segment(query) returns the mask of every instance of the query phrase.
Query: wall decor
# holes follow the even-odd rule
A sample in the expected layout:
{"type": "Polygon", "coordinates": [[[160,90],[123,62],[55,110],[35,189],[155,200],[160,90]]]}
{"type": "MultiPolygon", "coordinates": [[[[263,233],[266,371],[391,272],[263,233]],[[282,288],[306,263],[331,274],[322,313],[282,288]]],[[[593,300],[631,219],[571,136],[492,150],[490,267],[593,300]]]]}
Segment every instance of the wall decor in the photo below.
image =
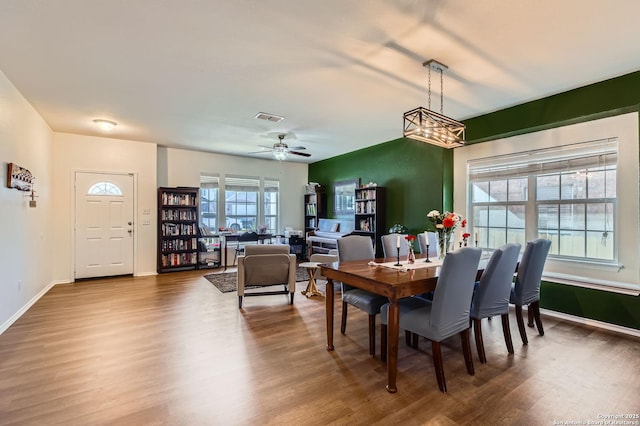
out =
{"type": "Polygon", "coordinates": [[[7,188],[14,188],[23,191],[31,191],[33,183],[34,177],[30,171],[13,163],[8,163],[7,180],[7,188]]]}

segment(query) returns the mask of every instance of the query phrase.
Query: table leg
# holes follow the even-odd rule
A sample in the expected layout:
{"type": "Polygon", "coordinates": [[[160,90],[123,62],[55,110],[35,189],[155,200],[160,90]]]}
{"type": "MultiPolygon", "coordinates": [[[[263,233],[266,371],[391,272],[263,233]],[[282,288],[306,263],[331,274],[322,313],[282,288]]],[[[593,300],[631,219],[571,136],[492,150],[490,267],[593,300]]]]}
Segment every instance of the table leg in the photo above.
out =
{"type": "Polygon", "coordinates": [[[227,239],[225,236],[224,241],[224,246],[223,255],[221,255],[222,260],[223,258],[224,267],[223,271],[226,271],[227,269],[227,260],[228,262],[227,255],[227,239]]]}
{"type": "Polygon", "coordinates": [[[388,392],[393,393],[397,392],[396,382],[397,370],[398,343],[399,333],[399,313],[397,301],[390,301],[388,312],[388,326],[387,328],[388,332],[387,359],[388,381],[386,388],[388,392]]]}
{"type": "Polygon", "coordinates": [[[325,296],[326,298],[326,316],[327,338],[327,345],[326,347],[328,351],[334,350],[333,339],[333,332],[334,310],[334,285],[332,279],[328,279],[326,286],[325,296]]]}
{"type": "Polygon", "coordinates": [[[323,295],[318,289],[316,285],[315,279],[315,275],[317,270],[317,268],[307,268],[307,269],[309,276],[309,280],[307,288],[305,292],[302,292],[302,294],[306,294],[307,297],[316,296],[321,296],[323,295]]]}
{"type": "Polygon", "coordinates": [[[307,298],[311,297],[315,295],[323,295],[318,290],[315,283],[315,274],[317,270],[317,268],[312,268],[306,267],[309,277],[309,279],[308,284],[306,290],[305,290],[301,292],[302,294],[307,296],[307,298]]]}

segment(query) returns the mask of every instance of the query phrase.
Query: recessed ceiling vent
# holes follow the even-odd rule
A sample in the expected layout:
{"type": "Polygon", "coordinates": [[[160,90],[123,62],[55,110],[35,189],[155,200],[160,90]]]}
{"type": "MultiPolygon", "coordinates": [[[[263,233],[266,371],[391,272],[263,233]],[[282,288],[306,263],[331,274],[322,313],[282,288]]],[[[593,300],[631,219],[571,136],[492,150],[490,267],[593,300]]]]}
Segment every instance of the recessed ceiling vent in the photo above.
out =
{"type": "Polygon", "coordinates": [[[255,119],[259,119],[268,121],[276,123],[281,121],[285,118],[284,117],[273,114],[261,112],[260,112],[255,115],[255,119]]]}

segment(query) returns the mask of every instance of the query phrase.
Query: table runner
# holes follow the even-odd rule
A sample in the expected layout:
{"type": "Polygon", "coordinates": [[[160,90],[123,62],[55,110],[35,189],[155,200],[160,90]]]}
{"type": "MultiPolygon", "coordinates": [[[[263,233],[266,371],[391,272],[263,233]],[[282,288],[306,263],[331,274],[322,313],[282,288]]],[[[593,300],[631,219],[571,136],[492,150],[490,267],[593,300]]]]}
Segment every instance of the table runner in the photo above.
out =
{"type": "Polygon", "coordinates": [[[415,263],[410,264],[405,260],[400,262],[400,266],[396,266],[396,262],[389,262],[377,263],[373,261],[369,261],[368,265],[377,267],[381,267],[393,269],[403,272],[408,272],[406,271],[429,267],[438,266],[442,265],[443,261],[439,259],[429,259],[432,261],[428,263],[423,259],[416,259],[415,263]]]}

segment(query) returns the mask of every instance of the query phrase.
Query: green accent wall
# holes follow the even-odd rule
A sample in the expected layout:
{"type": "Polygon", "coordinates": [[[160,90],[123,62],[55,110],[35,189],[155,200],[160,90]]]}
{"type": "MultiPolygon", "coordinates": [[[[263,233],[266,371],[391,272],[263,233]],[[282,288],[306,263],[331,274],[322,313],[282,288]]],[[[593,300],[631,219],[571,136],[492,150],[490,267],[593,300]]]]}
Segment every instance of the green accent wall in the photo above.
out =
{"type": "Polygon", "coordinates": [[[620,114],[638,110],[640,102],[640,71],[551,96],[487,114],[465,120],[467,128],[466,134],[468,143],[476,143],[586,121],[620,114]]]}
{"type": "Polygon", "coordinates": [[[373,182],[386,188],[386,220],[385,233],[394,223],[401,223],[413,233],[424,231],[427,224],[426,213],[433,209],[441,210],[444,205],[452,206],[452,175],[451,171],[453,158],[450,151],[409,139],[402,138],[376,145],[333,158],[309,164],[309,181],[320,183],[327,191],[328,217],[333,217],[333,205],[332,186],[334,182],[348,179],[359,178],[362,184],[373,182]]]}
{"type": "MultiPolygon", "coordinates": [[[[318,182],[327,187],[329,203],[329,217],[332,210],[331,184],[335,181],[360,177],[362,183],[375,182],[387,188],[387,228],[396,222],[404,224],[412,233],[423,231],[426,224],[426,214],[430,209],[451,210],[453,196],[452,151],[402,138],[311,164],[309,168],[309,181],[318,182]]],[[[465,120],[468,143],[478,143],[501,138],[640,110],[640,71],[465,120]]],[[[640,296],[632,296],[543,281],[541,291],[541,306],[546,309],[640,330],[640,296]]]]}

